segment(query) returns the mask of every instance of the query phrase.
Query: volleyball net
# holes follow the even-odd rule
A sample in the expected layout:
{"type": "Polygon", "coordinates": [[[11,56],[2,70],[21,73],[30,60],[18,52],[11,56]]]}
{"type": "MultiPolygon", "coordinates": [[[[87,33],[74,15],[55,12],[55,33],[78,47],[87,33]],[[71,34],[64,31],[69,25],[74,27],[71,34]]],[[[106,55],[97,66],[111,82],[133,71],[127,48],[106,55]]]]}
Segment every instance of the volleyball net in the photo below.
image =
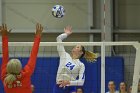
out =
{"type": "MultiPolygon", "coordinates": [[[[56,77],[57,71],[59,64],[59,58],[56,46],[62,44],[60,45],[64,45],[67,52],[70,53],[72,48],[76,45],[81,45],[85,46],[86,50],[91,51],[98,54],[98,57],[96,61],[92,63],[88,62],[84,59],[80,59],[84,64],[86,69],[85,72],[85,81],[84,85],[85,93],[104,93],[108,91],[109,90],[108,83],[110,81],[114,81],[115,83],[116,88],[114,89],[119,90],[120,88],[120,83],[124,81],[127,85],[127,91],[133,91],[130,93],[137,93],[138,89],[140,66],[140,43],[136,42],[60,42],[62,43],[54,42],[41,42],[38,54],[37,62],[35,70],[33,75],[32,76],[32,83],[35,87],[35,93],[53,93],[53,88],[56,83],[56,77]]],[[[17,58],[21,60],[23,67],[26,65],[32,48],[33,42],[9,42],[9,54],[10,58],[17,58]]],[[[5,93],[4,92],[3,86],[0,80],[0,89],[1,93],[5,93]]],[[[0,50],[1,54],[1,58],[2,56],[2,50],[0,50]]],[[[1,61],[0,59],[0,65],[2,62],[1,61]]],[[[2,45],[0,42],[0,46],[2,45]]]]}

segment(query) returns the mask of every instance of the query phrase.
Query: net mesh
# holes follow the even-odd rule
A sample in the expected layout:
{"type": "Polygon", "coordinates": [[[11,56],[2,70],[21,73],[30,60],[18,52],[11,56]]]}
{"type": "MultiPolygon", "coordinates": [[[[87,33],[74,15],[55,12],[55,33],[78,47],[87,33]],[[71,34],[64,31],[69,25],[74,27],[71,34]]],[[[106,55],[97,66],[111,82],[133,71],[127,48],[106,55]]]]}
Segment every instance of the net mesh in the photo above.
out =
{"type": "MultiPolygon", "coordinates": [[[[130,91],[131,89],[132,84],[133,80],[134,68],[136,56],[136,49],[132,46],[120,45],[122,46],[117,46],[113,45],[115,46],[106,46],[105,55],[105,62],[106,60],[105,69],[105,90],[108,91],[109,91],[109,87],[108,85],[109,81],[114,81],[116,86],[116,88],[115,89],[119,91],[120,89],[120,83],[124,81],[127,85],[126,87],[127,91],[130,91]]],[[[59,64],[59,58],[56,46],[54,44],[53,46],[49,45],[43,46],[46,44],[42,45],[41,45],[39,49],[36,67],[33,75],[32,76],[32,83],[35,87],[35,93],[53,93],[54,87],[56,84],[56,77],[59,64]]],[[[86,69],[85,72],[85,82],[83,88],[85,89],[85,93],[101,93],[101,66],[102,68],[101,61],[101,45],[97,45],[91,46],[86,45],[86,50],[91,51],[95,53],[98,53],[98,57],[96,62],[92,63],[86,62],[86,60],[82,59],[81,60],[84,64],[86,69]]],[[[10,46],[9,44],[9,54],[10,58],[17,58],[21,60],[23,67],[27,64],[30,54],[32,47],[32,45],[26,46],[28,45],[22,46],[18,45],[10,46]]],[[[70,45],[65,46],[65,48],[68,53],[71,53],[71,49],[74,47],[72,45],[70,45]]],[[[0,89],[1,93],[4,93],[2,82],[0,80],[0,89]]],[[[2,52],[0,49],[1,56],[2,58],[2,52]]],[[[0,65],[2,62],[2,60],[0,60],[0,65]]]]}

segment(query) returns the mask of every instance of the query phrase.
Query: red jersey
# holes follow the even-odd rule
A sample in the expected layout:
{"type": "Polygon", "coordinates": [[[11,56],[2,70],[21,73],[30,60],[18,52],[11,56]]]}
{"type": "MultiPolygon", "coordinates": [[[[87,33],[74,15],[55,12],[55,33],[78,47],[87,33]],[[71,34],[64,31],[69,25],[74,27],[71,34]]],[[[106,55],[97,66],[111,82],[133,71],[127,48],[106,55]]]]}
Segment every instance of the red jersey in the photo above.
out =
{"type": "MultiPolygon", "coordinates": [[[[39,47],[40,40],[40,36],[35,36],[34,43],[30,56],[30,57],[27,64],[22,70],[20,74],[20,77],[17,77],[17,80],[13,82],[13,84],[4,86],[4,89],[6,93],[32,93],[31,86],[31,76],[33,73],[35,68],[37,56],[39,47]]],[[[3,55],[2,59],[1,74],[1,78],[4,85],[4,78],[5,78],[7,73],[6,71],[6,67],[9,60],[8,45],[8,38],[7,36],[3,36],[2,39],[2,51],[3,55]]]]}

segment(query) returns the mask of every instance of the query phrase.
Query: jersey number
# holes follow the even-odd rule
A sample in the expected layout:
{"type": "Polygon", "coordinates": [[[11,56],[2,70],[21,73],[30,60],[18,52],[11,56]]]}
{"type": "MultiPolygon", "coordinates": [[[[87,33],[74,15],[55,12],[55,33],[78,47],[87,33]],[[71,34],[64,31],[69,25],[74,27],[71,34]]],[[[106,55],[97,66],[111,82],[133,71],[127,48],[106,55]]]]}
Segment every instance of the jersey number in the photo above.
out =
{"type": "Polygon", "coordinates": [[[74,65],[70,62],[69,61],[66,65],[66,67],[70,68],[71,71],[73,69],[75,65],[74,65]]]}

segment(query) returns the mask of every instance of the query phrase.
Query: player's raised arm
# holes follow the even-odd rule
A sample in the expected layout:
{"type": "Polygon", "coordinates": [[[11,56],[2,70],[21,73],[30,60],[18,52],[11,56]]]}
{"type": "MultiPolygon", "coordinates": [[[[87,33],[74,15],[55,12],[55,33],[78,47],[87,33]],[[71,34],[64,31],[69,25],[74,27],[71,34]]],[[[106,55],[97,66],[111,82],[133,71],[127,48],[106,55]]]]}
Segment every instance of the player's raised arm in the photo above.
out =
{"type": "Polygon", "coordinates": [[[35,66],[38,52],[39,48],[40,41],[43,29],[42,25],[41,24],[37,24],[36,26],[36,30],[35,35],[34,42],[30,56],[29,60],[27,64],[24,69],[25,69],[25,71],[29,73],[30,76],[34,71],[35,66]]]}
{"type": "MultiPolygon", "coordinates": [[[[70,26],[68,26],[64,28],[64,33],[60,34],[57,38],[57,40],[56,38],[57,42],[62,42],[66,37],[67,39],[67,35],[68,37],[72,32],[72,27],[70,26]]],[[[57,50],[59,54],[60,57],[64,56],[65,52],[65,50],[64,46],[60,44],[61,45],[57,45],[57,50]]]]}
{"type": "Polygon", "coordinates": [[[4,25],[0,26],[0,33],[2,36],[2,60],[1,73],[1,77],[3,81],[4,79],[4,77],[6,73],[6,67],[9,59],[8,48],[8,37],[9,31],[7,29],[7,25],[6,24],[2,24],[4,25]]]}

